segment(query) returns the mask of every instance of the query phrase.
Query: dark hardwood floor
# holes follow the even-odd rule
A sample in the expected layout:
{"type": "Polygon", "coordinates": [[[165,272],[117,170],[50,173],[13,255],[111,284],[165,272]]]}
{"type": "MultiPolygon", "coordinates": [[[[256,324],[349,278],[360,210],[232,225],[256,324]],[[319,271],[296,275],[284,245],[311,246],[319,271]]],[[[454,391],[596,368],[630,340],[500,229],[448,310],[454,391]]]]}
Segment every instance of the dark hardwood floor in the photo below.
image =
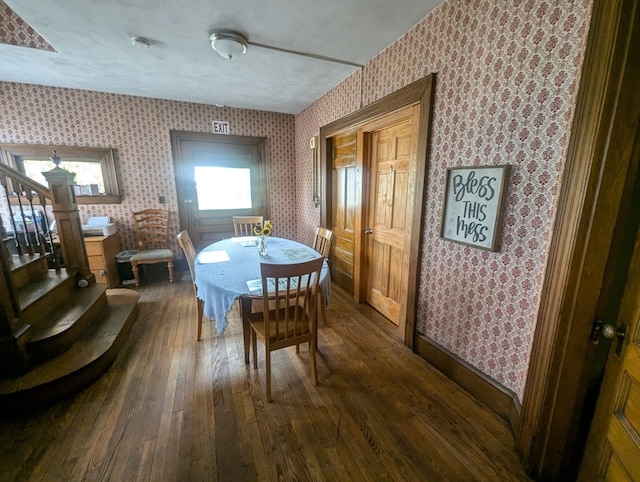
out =
{"type": "Polygon", "coordinates": [[[108,373],[81,393],[32,414],[0,419],[0,481],[150,480],[155,481],[327,480],[450,481],[529,481],[514,451],[514,441],[506,423],[394,338],[390,324],[368,306],[354,305],[343,291],[334,286],[327,313],[328,325],[320,327],[318,365],[320,386],[314,387],[309,377],[308,350],[305,345],[298,356],[293,348],[273,354],[273,404],[265,401],[264,355],[259,352],[260,369],[244,365],[241,326],[237,309],[230,314],[231,323],[225,335],[217,337],[210,322],[205,321],[202,341],[196,342],[195,305],[190,278],[178,274],[176,283],[152,281],[140,287],[139,313],[131,334],[108,373]]]}

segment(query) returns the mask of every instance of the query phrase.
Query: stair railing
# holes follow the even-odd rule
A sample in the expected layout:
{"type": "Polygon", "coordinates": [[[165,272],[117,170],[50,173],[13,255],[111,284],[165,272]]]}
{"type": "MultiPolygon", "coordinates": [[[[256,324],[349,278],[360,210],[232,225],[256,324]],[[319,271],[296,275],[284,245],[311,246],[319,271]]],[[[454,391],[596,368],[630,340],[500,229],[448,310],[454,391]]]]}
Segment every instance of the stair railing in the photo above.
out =
{"type": "Polygon", "coordinates": [[[21,227],[24,235],[23,247],[20,239],[13,240],[18,256],[50,255],[56,271],[60,270],[54,239],[46,217],[46,208],[50,208],[56,223],[57,237],[66,273],[94,284],[95,278],[89,268],[88,259],[83,237],[82,228],[73,185],[74,174],[58,167],[43,174],[49,185],[48,188],[34,181],[15,169],[0,162],[0,184],[6,194],[0,200],[0,378],[7,373],[17,373],[26,367],[23,347],[24,343],[24,335],[30,328],[24,323],[11,276],[13,257],[5,245],[7,231],[10,227],[19,239],[21,227]],[[38,226],[37,217],[35,211],[38,204],[41,209],[44,226],[38,226]],[[2,212],[9,213],[9,223],[6,222],[2,212]]]}
{"type": "Polygon", "coordinates": [[[50,197],[49,188],[40,184],[25,176],[19,171],[0,163],[0,184],[4,189],[4,199],[9,216],[9,225],[12,229],[14,237],[13,242],[16,251],[19,256],[33,256],[37,253],[43,256],[48,255],[51,266],[58,271],[60,267],[59,257],[55,255],[53,235],[47,214],[47,202],[50,197]],[[34,198],[36,198],[40,209],[34,208],[34,198]]]}
{"type": "MultiPolygon", "coordinates": [[[[4,188],[7,200],[8,208],[11,212],[17,208],[25,227],[25,232],[28,232],[24,205],[28,205],[33,211],[33,197],[37,197],[43,209],[43,217],[46,217],[46,206],[49,201],[55,220],[58,239],[65,268],[68,274],[78,274],[82,278],[93,281],[83,238],[82,227],[75,195],[73,183],[75,174],[58,167],[42,173],[49,184],[48,188],[34,181],[10,166],[0,163],[0,182],[4,188]]],[[[42,231],[36,231],[34,237],[26,242],[27,252],[32,256],[37,246],[39,250],[44,235],[42,231]]],[[[47,234],[49,238],[50,249],[53,249],[54,242],[49,225],[47,224],[47,234]]],[[[11,222],[14,229],[14,233],[18,233],[15,216],[11,214],[11,222]]],[[[26,238],[32,237],[27,234],[26,238]]]]}

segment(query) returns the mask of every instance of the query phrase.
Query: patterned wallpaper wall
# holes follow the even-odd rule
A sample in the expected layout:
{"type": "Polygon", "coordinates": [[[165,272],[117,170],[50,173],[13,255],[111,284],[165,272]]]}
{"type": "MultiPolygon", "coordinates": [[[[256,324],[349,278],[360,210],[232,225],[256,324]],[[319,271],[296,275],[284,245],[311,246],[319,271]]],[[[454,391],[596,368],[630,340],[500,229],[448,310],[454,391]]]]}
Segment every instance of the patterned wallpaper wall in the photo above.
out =
{"type": "Polygon", "coordinates": [[[565,157],[591,12],[591,0],[510,0],[502,3],[491,0],[448,0],[358,72],[296,116],[296,153],[298,177],[305,180],[296,187],[299,205],[297,230],[299,238],[310,238],[313,227],[319,223],[319,212],[311,202],[309,137],[318,134],[320,127],[433,72],[437,73],[430,160],[426,192],[424,240],[418,298],[418,330],[511,390],[522,400],[543,278],[565,157]],[[501,249],[497,254],[459,245],[438,238],[446,167],[454,166],[512,164],[501,249]]]}
{"type": "Polygon", "coordinates": [[[111,215],[118,223],[124,250],[134,246],[130,211],[157,206],[158,195],[166,195],[168,208],[177,211],[169,133],[171,129],[211,133],[211,119],[230,121],[232,134],[267,137],[270,162],[271,211],[278,235],[310,242],[320,211],[312,205],[310,137],[318,134],[320,127],[431,73],[437,72],[430,162],[426,190],[424,240],[418,298],[418,330],[508,388],[522,399],[559,185],[561,179],[591,10],[591,0],[511,0],[502,3],[489,0],[448,0],[383,52],[297,116],[92,92],[0,82],[0,142],[115,147],[119,179],[124,196],[122,205],[81,206],[81,215],[111,215]],[[501,251],[493,254],[438,239],[445,168],[451,166],[512,164],[501,251]]]}
{"type": "Polygon", "coordinates": [[[169,209],[172,213],[173,248],[178,257],[183,256],[174,240],[178,230],[177,202],[169,130],[200,132],[212,132],[212,120],[228,121],[232,135],[267,137],[268,156],[270,160],[269,182],[271,191],[270,208],[276,234],[285,237],[295,237],[295,191],[290,187],[295,185],[294,142],[294,115],[229,108],[137,97],[5,82],[0,84],[0,142],[102,147],[115,148],[119,185],[124,197],[121,204],[80,206],[82,221],[93,215],[110,215],[118,225],[123,249],[135,249],[135,236],[130,212],[151,207],[169,209]],[[160,206],[158,199],[160,195],[166,196],[166,204],[160,206]]]}
{"type": "Polygon", "coordinates": [[[0,1],[0,43],[19,46],[36,49],[51,51],[55,51],[55,49],[31,27],[25,22],[10,8],[1,0],[0,1]]]}

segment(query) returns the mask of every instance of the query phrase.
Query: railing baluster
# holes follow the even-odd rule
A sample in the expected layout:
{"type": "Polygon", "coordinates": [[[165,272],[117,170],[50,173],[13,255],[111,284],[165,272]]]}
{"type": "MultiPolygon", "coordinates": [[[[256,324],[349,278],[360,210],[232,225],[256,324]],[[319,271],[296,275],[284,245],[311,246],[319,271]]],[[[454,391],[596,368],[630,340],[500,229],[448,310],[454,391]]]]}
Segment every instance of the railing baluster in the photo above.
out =
{"type": "Polygon", "coordinates": [[[29,202],[29,206],[31,211],[34,227],[34,237],[33,241],[34,247],[38,248],[39,255],[45,255],[46,251],[46,247],[45,244],[46,240],[42,231],[42,227],[39,225],[37,213],[34,209],[33,202],[33,192],[29,189],[25,189],[25,196],[29,202]]]}
{"type": "Polygon", "coordinates": [[[43,213],[47,236],[48,243],[50,251],[49,252],[49,256],[53,266],[57,272],[60,270],[60,261],[57,255],[55,245],[54,247],[53,235],[51,231],[51,227],[47,213],[47,198],[39,193],[38,195],[39,201],[43,213]]]}
{"type": "Polygon", "coordinates": [[[7,178],[4,174],[0,174],[0,182],[4,189],[6,201],[10,217],[10,220],[14,235],[14,241],[18,255],[22,256],[24,254],[19,239],[17,227],[15,221],[11,202],[10,201],[10,193],[9,184],[7,178]]]}
{"type": "Polygon", "coordinates": [[[25,213],[22,201],[23,191],[22,185],[20,185],[17,193],[17,197],[21,219],[22,219],[26,247],[28,252],[29,256],[33,256],[34,254],[33,246],[30,241],[30,237],[28,232],[28,228],[27,217],[25,213]]]}

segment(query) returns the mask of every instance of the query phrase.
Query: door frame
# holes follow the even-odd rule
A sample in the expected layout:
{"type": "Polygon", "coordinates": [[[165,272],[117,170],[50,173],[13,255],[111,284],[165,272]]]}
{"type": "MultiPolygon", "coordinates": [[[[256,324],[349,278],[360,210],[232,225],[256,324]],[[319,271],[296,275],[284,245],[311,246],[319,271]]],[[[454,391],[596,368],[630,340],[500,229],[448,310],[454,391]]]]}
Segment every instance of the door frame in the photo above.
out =
{"type": "Polygon", "coordinates": [[[256,146],[260,158],[260,180],[262,191],[261,201],[262,205],[262,215],[268,220],[270,207],[269,200],[270,196],[269,177],[269,163],[266,148],[266,137],[243,136],[193,132],[187,131],[171,130],[170,134],[176,190],[176,197],[178,208],[180,230],[189,230],[191,222],[185,201],[184,182],[184,166],[181,143],[184,141],[189,142],[207,142],[213,144],[219,143],[256,146]]]}
{"type": "MultiPolygon", "coordinates": [[[[332,164],[329,155],[332,150],[331,137],[344,130],[353,129],[399,109],[417,103],[420,109],[414,192],[414,197],[409,258],[418,262],[410,263],[408,281],[417,284],[420,270],[423,226],[423,213],[427,166],[430,149],[430,138],[436,73],[433,73],[355,112],[321,127],[319,136],[320,184],[321,201],[320,206],[320,221],[323,226],[332,226],[332,195],[333,177],[332,164]]],[[[415,351],[415,331],[417,311],[417,290],[408,290],[403,339],[405,345],[415,351]]],[[[357,209],[355,225],[355,256],[354,275],[360,271],[358,252],[363,243],[362,235],[363,207],[361,202],[357,209]]],[[[361,189],[365,188],[363,167],[359,164],[357,173],[361,189]]]]}
{"type": "Polygon", "coordinates": [[[571,457],[577,429],[575,414],[583,409],[584,397],[581,380],[589,359],[589,337],[603,281],[610,247],[615,240],[614,232],[619,213],[626,207],[622,201],[625,186],[637,175],[638,159],[631,154],[639,141],[630,130],[638,127],[638,99],[632,95],[638,80],[631,89],[625,88],[626,76],[638,78],[640,60],[631,53],[631,32],[639,30],[638,0],[595,0],[569,144],[541,297],[540,306],[523,400],[520,422],[516,436],[517,449],[533,477],[556,481],[561,475],[571,457]]]}

